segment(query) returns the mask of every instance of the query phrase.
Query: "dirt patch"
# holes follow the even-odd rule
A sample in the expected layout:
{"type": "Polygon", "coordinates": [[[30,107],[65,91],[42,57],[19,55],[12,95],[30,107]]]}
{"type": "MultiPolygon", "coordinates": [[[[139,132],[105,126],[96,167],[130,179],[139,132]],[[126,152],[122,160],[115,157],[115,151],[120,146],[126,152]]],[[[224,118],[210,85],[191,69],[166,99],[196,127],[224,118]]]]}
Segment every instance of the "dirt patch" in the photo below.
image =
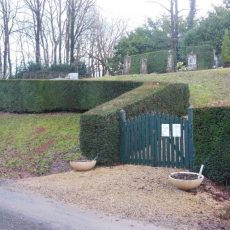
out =
{"type": "Polygon", "coordinates": [[[53,175],[55,173],[66,172],[70,170],[70,167],[69,162],[56,158],[56,160],[52,162],[51,168],[50,170],[53,175]]]}
{"type": "Polygon", "coordinates": [[[36,152],[34,153],[41,154],[47,151],[51,145],[53,145],[55,141],[51,139],[50,139],[44,143],[33,151],[36,152]]]}
{"type": "Polygon", "coordinates": [[[46,131],[47,130],[43,127],[37,127],[35,130],[35,134],[40,134],[46,131]]]}
{"type": "Polygon", "coordinates": [[[13,184],[14,188],[25,189],[39,193],[48,197],[69,203],[75,204],[85,209],[103,210],[106,213],[115,215],[125,218],[131,218],[145,220],[170,227],[176,229],[203,229],[213,230],[222,229],[230,230],[230,222],[219,218],[219,216],[224,206],[230,203],[229,199],[222,202],[215,200],[210,193],[206,192],[202,186],[195,192],[186,192],[176,189],[173,185],[169,184],[168,175],[176,169],[157,168],[142,166],[128,166],[121,166],[102,168],[97,168],[94,170],[86,172],[69,172],[61,174],[56,174],[44,177],[23,179],[17,181],[13,184]]]}

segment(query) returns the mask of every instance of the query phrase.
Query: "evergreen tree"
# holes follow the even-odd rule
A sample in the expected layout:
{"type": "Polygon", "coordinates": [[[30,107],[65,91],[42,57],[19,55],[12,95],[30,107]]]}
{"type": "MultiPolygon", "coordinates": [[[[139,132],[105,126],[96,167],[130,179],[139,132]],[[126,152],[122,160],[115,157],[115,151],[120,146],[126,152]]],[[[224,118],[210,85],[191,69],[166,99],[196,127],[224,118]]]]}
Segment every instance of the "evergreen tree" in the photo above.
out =
{"type": "Polygon", "coordinates": [[[226,28],[224,35],[221,49],[222,53],[222,58],[224,68],[225,67],[230,67],[230,39],[228,30],[226,28]]]}
{"type": "Polygon", "coordinates": [[[193,28],[194,24],[194,20],[196,13],[196,0],[190,0],[190,7],[189,14],[187,20],[187,29],[189,30],[193,28]]]}

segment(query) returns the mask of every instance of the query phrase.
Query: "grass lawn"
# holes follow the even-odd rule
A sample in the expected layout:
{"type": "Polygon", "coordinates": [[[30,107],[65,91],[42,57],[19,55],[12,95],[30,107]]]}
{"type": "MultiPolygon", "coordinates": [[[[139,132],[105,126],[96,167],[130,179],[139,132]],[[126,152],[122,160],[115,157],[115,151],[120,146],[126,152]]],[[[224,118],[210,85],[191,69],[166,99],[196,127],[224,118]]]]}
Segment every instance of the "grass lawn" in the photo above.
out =
{"type": "Polygon", "coordinates": [[[80,127],[79,129],[80,114],[68,113],[26,114],[18,114],[0,113],[0,177],[16,177],[18,176],[23,177],[33,175],[39,175],[62,170],[68,167],[68,161],[75,158],[78,154],[79,148],[79,137],[80,127]]]}
{"type": "Polygon", "coordinates": [[[181,83],[185,83],[189,84],[190,93],[191,95],[190,102],[193,106],[198,108],[203,107],[228,106],[230,106],[230,68],[223,69],[206,70],[198,71],[180,72],[174,73],[160,74],[138,75],[119,76],[102,78],[102,80],[120,80],[125,81],[129,80],[138,81],[147,81],[164,82],[181,83]]]}

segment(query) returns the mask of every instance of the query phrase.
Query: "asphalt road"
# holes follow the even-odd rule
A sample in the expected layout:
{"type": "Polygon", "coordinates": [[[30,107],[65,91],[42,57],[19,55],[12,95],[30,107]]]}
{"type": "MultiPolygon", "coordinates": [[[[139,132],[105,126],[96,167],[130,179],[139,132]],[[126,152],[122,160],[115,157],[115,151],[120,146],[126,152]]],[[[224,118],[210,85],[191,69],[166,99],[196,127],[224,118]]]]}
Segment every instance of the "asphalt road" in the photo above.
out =
{"type": "Polygon", "coordinates": [[[40,223],[34,220],[30,220],[26,217],[23,216],[18,213],[15,212],[15,214],[11,209],[11,211],[3,209],[0,208],[0,229],[3,230],[15,230],[19,229],[28,230],[40,230],[51,229],[50,226],[46,225],[47,224],[40,223]]]}
{"type": "Polygon", "coordinates": [[[0,230],[72,230],[169,230],[169,229],[157,226],[147,223],[130,220],[119,219],[111,216],[106,216],[99,213],[84,211],[74,206],[68,205],[49,199],[39,196],[21,192],[12,191],[7,187],[0,184],[0,230]]]}

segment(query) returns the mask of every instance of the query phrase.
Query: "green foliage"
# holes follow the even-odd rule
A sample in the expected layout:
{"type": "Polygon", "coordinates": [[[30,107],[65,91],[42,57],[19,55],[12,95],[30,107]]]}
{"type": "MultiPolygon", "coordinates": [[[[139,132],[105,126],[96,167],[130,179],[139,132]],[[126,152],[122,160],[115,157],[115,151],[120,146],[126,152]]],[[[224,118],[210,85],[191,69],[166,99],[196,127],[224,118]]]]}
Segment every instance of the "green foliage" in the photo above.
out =
{"type": "Polygon", "coordinates": [[[228,30],[225,30],[225,35],[224,33],[223,41],[221,49],[222,53],[222,58],[223,66],[226,67],[230,67],[230,39],[228,30]]]}
{"type": "Polygon", "coordinates": [[[32,62],[28,62],[28,64],[26,66],[22,65],[18,67],[17,66],[15,77],[20,79],[21,78],[22,78],[24,73],[27,72],[33,72],[40,71],[42,68],[41,64],[36,63],[32,62]]]}
{"type": "Polygon", "coordinates": [[[219,183],[224,183],[229,184],[230,182],[230,132],[230,108],[223,108],[212,108],[194,109],[194,144],[196,149],[195,164],[197,171],[202,163],[205,165],[205,169],[204,174],[212,180],[219,183]]]}
{"type": "Polygon", "coordinates": [[[55,64],[51,65],[50,70],[53,71],[60,72],[64,72],[68,73],[70,72],[74,72],[76,71],[76,67],[74,65],[64,64],[60,64],[54,65],[55,64]]]}
{"type": "Polygon", "coordinates": [[[36,63],[32,62],[29,62],[27,66],[27,70],[30,71],[37,71],[41,70],[42,67],[41,64],[36,63]]]}
{"type": "Polygon", "coordinates": [[[149,26],[137,28],[134,32],[131,32],[128,36],[128,37],[122,39],[115,49],[116,49],[116,54],[118,53],[122,55],[120,56],[125,56],[126,54],[131,55],[145,53],[153,51],[157,49],[161,49],[168,48],[170,45],[170,41],[168,37],[167,36],[166,32],[161,30],[154,25],[152,25],[152,27],[149,26]]]}
{"type": "Polygon", "coordinates": [[[148,83],[122,95],[111,101],[97,107],[83,114],[82,114],[80,123],[81,125],[80,138],[80,142],[82,153],[90,158],[92,158],[99,155],[100,163],[110,164],[119,160],[119,149],[120,145],[119,136],[119,119],[118,112],[122,107],[126,112],[128,118],[148,111],[158,111],[171,114],[176,114],[181,115],[186,113],[186,109],[189,105],[189,95],[188,86],[184,84],[170,84],[172,85],[163,84],[160,86],[155,83],[148,82],[148,83]]]}
{"type": "Polygon", "coordinates": [[[184,44],[185,47],[190,46],[199,46],[199,45],[204,43],[205,42],[210,42],[213,47],[217,50],[217,53],[220,53],[221,49],[222,41],[225,29],[226,29],[230,28],[230,11],[225,8],[221,7],[216,7],[214,12],[210,13],[209,14],[207,18],[201,20],[199,24],[195,27],[186,33],[183,40],[184,44]]]}
{"type": "Polygon", "coordinates": [[[23,113],[24,112],[35,112],[58,111],[83,111],[91,109],[98,105],[110,100],[120,95],[125,92],[137,87],[140,83],[130,82],[118,82],[110,81],[112,82],[96,81],[72,81],[68,80],[64,81],[38,80],[0,80],[0,110],[2,111],[23,113]]]}
{"type": "Polygon", "coordinates": [[[145,53],[150,52],[152,52],[156,50],[168,49],[170,46],[170,39],[168,36],[169,31],[169,27],[168,20],[164,20],[166,19],[164,18],[161,19],[163,20],[153,21],[149,19],[147,24],[142,27],[140,27],[131,32],[128,36],[120,40],[118,44],[115,48],[115,53],[114,57],[110,60],[111,65],[113,66],[113,70],[115,71],[119,70],[121,63],[123,63],[123,59],[125,55],[133,55],[145,53]]]}
{"type": "Polygon", "coordinates": [[[75,72],[79,73],[79,77],[84,77],[88,75],[87,70],[87,68],[84,62],[78,62],[77,65],[65,64],[58,64],[54,65],[53,63],[49,69],[48,67],[48,71],[59,72],[63,72],[68,73],[75,72]]]}
{"type": "Polygon", "coordinates": [[[193,46],[187,47],[186,53],[188,54],[193,51],[197,56],[197,69],[199,70],[212,68],[213,64],[213,47],[211,45],[207,44],[203,45],[197,46],[193,46]]]}
{"type": "Polygon", "coordinates": [[[153,52],[136,55],[131,56],[131,74],[139,74],[140,72],[140,64],[141,58],[146,58],[147,60],[148,73],[154,73],[152,72],[162,73],[166,72],[167,68],[168,52],[167,50],[163,50],[161,51],[153,52]]]}

